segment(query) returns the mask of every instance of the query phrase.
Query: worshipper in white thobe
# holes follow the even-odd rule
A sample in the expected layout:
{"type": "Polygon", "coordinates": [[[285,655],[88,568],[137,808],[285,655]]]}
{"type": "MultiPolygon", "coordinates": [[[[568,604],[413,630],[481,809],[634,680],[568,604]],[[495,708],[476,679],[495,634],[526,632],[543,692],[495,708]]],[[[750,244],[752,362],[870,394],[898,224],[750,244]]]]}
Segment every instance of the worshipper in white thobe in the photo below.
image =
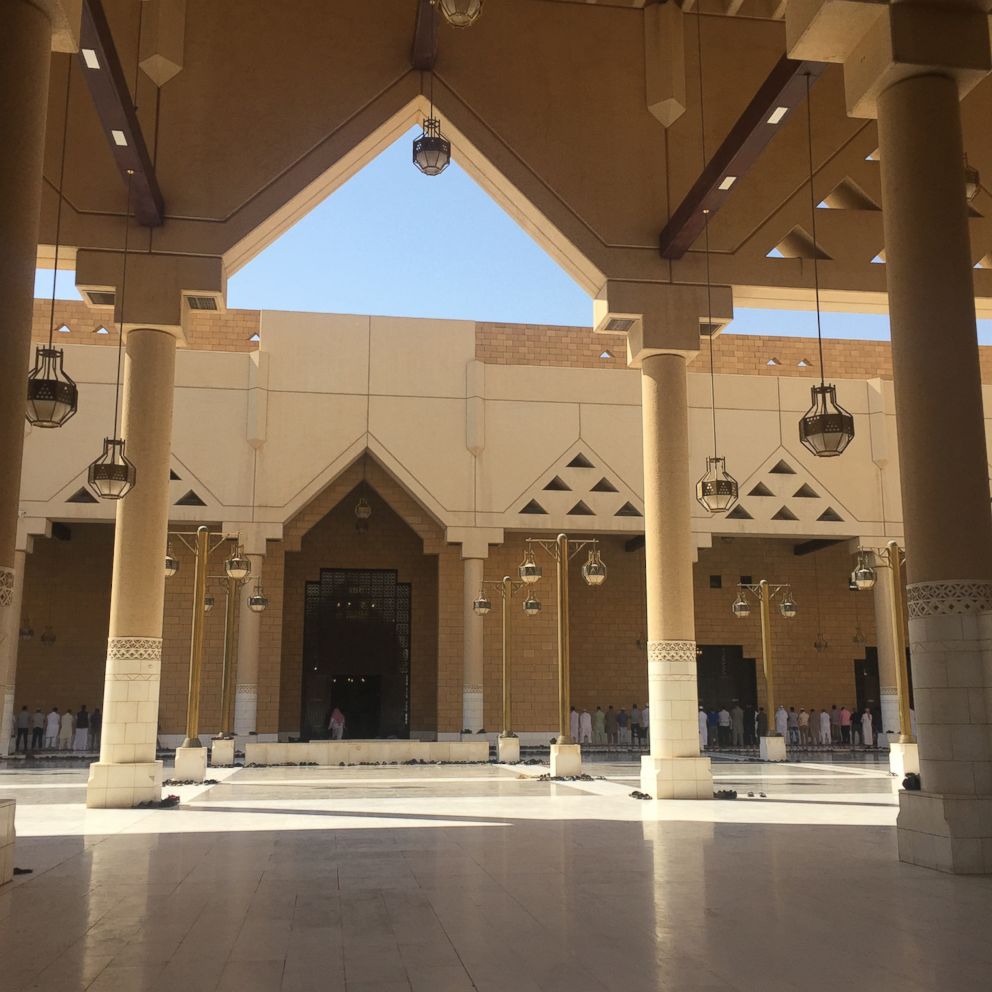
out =
{"type": "Polygon", "coordinates": [[[779,704],[775,714],[775,721],[776,735],[786,737],[788,730],[788,714],[783,705],[779,704]]]}
{"type": "Polygon", "coordinates": [[[865,746],[870,747],[874,746],[873,725],[873,721],[871,711],[866,707],[861,716],[862,739],[865,746]]]}
{"type": "Polygon", "coordinates": [[[641,738],[642,742],[650,742],[650,733],[649,729],[650,725],[650,716],[649,705],[645,704],[641,711],[640,717],[641,725],[641,738]]]}
{"type": "Polygon", "coordinates": [[[60,724],[60,719],[59,712],[57,707],[53,707],[51,711],[47,714],[45,728],[45,741],[44,746],[48,749],[55,749],[58,743],[60,724]]]}
{"type": "Polygon", "coordinates": [[[579,742],[579,714],[575,707],[572,707],[570,714],[570,728],[569,732],[571,737],[574,742],[579,742]]]}
{"type": "Polygon", "coordinates": [[[60,723],[59,742],[59,748],[62,750],[70,750],[74,733],[74,717],[70,709],[67,709],[62,715],[60,723]]]}
{"type": "Polygon", "coordinates": [[[583,709],[579,717],[579,743],[592,743],[592,720],[591,715],[587,710],[583,709]]]}
{"type": "Polygon", "coordinates": [[[345,717],[338,707],[334,707],[329,722],[329,729],[333,740],[342,740],[345,728],[345,717]]]}
{"type": "Polygon", "coordinates": [[[706,748],[708,736],[707,723],[708,721],[707,714],[703,706],[700,705],[698,715],[698,728],[700,747],[701,750],[706,748]]]}
{"type": "Polygon", "coordinates": [[[819,716],[820,743],[823,745],[828,745],[832,743],[831,717],[829,711],[821,710],[819,716]]]}

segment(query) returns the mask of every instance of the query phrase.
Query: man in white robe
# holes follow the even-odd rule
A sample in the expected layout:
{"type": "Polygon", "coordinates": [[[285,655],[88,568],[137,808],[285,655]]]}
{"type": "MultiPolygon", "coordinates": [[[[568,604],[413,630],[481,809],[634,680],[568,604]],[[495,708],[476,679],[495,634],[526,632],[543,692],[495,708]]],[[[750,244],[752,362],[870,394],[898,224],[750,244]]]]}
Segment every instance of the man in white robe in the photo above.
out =
{"type": "Polygon", "coordinates": [[[708,730],[707,727],[707,714],[703,706],[699,706],[698,719],[699,744],[701,751],[707,747],[708,730]]]}
{"type": "Polygon", "coordinates": [[[591,716],[587,710],[583,709],[579,717],[579,743],[592,743],[592,721],[591,716]]]}
{"type": "Polygon", "coordinates": [[[829,711],[823,710],[819,712],[820,742],[823,745],[830,745],[832,742],[831,717],[829,711]]]}
{"type": "Polygon", "coordinates": [[[788,714],[783,705],[779,704],[775,714],[775,726],[777,736],[786,737],[788,730],[788,714]]]}

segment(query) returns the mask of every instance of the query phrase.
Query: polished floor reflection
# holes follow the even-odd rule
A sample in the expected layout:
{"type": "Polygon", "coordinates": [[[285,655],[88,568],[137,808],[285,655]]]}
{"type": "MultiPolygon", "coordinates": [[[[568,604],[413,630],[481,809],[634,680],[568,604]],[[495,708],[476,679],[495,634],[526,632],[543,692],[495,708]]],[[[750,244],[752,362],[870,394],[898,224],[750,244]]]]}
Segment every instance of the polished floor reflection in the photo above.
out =
{"type": "Polygon", "coordinates": [[[218,786],[177,789],[185,801],[179,809],[148,812],[84,810],[85,769],[0,771],[0,794],[18,798],[18,865],[35,870],[0,891],[0,986],[6,992],[24,989],[222,992],[420,992],[596,992],[833,990],[850,984],[882,990],[989,989],[992,970],[992,879],[951,877],[896,862],[894,782],[878,762],[769,765],[715,762],[716,786],[739,791],[734,802],[656,804],[628,798],[638,781],[636,764],[595,763],[588,770],[602,780],[563,784],[537,781],[541,767],[268,768],[217,771],[218,786]]]}

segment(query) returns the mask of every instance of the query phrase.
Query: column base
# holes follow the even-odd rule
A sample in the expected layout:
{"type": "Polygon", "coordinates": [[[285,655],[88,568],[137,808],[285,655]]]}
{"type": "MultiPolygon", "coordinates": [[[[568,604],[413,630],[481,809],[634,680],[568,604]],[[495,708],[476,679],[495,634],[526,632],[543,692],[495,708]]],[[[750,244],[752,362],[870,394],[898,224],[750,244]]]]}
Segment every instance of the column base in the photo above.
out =
{"type": "Polygon", "coordinates": [[[767,736],[759,738],[759,756],[761,760],[772,761],[787,761],[786,740],[784,737],[773,737],[767,736]]]}
{"type": "Polygon", "coordinates": [[[15,863],[15,799],[0,799],[0,886],[12,880],[15,863]]]}
{"type": "Polygon", "coordinates": [[[898,743],[894,741],[889,744],[890,755],[889,760],[891,774],[901,780],[906,774],[911,773],[919,774],[920,770],[918,747],[917,743],[898,743]]]}
{"type": "Polygon", "coordinates": [[[938,794],[904,790],[899,793],[900,811],[897,821],[898,854],[901,861],[954,874],[992,874],[992,797],[947,796],[938,794]]]}
{"type": "Polygon", "coordinates": [[[206,778],[207,760],[208,753],[205,747],[178,747],[175,753],[175,764],[174,777],[178,780],[189,780],[201,782],[206,778]]]}
{"type": "Polygon", "coordinates": [[[641,759],[640,790],[656,799],[713,799],[713,782],[709,757],[690,757],[658,758],[645,754],[641,759]]]}
{"type": "Polygon", "coordinates": [[[498,761],[502,763],[518,763],[520,760],[520,741],[518,737],[501,737],[497,738],[497,751],[498,761]]]}
{"type": "Polygon", "coordinates": [[[90,765],[86,802],[87,808],[112,808],[123,809],[132,808],[141,802],[162,800],[163,762],[152,761],[122,764],[98,762],[90,765]]]}
{"type": "Polygon", "coordinates": [[[235,758],[235,747],[236,741],[233,739],[216,739],[211,742],[210,764],[214,766],[229,766],[234,764],[235,758]]]}
{"type": "Polygon", "coordinates": [[[581,748],[578,744],[551,744],[550,749],[550,772],[553,777],[564,776],[576,776],[582,773],[581,748]]]}

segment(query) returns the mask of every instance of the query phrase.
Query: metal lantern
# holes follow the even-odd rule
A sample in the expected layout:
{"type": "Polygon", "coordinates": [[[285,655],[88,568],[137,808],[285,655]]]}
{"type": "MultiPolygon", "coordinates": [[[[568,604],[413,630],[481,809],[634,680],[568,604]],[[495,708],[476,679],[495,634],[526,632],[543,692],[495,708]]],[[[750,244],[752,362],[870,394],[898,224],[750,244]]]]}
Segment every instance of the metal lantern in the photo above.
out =
{"type": "Polygon", "coordinates": [[[537,582],[542,577],[543,571],[541,566],[536,563],[532,550],[528,549],[525,554],[524,560],[518,568],[518,573],[521,581],[527,584],[532,584],[537,582]]]}
{"type": "Polygon", "coordinates": [[[522,606],[526,615],[531,616],[535,616],[540,613],[542,609],[542,603],[531,594],[524,599],[522,606]]]}
{"type": "Polygon", "coordinates": [[[31,640],[34,636],[34,631],[29,618],[25,618],[24,623],[19,628],[19,640],[31,640]]]}
{"type": "Polygon", "coordinates": [[[729,511],[738,501],[739,489],[737,481],[726,471],[725,458],[720,456],[713,456],[706,459],[706,471],[696,484],[696,499],[708,512],[717,513],[729,511]]]}
{"type": "Polygon", "coordinates": [[[63,350],[51,347],[37,347],[35,365],[27,377],[26,418],[32,426],[43,428],[57,428],[62,426],[77,412],[78,389],[75,383],[63,369],[63,350]]]}
{"type": "Polygon", "coordinates": [[[121,438],[104,438],[102,455],[90,464],[88,471],[88,484],[101,499],[119,500],[128,494],[135,485],[136,477],[136,468],[125,456],[125,441],[121,438]]]}
{"type": "Polygon", "coordinates": [[[431,0],[433,6],[439,8],[447,23],[456,28],[464,28],[472,26],[481,15],[484,0],[431,0]]]}
{"type": "Polygon", "coordinates": [[[811,387],[811,407],[799,422],[799,435],[801,443],[817,457],[832,457],[841,455],[855,435],[853,416],[837,403],[835,384],[822,384],[811,387]]]}
{"type": "Polygon", "coordinates": [[[413,163],[424,174],[430,176],[436,176],[445,170],[450,163],[451,155],[451,143],[441,135],[440,121],[433,117],[425,119],[421,135],[413,140],[413,163]]]}
{"type": "Polygon", "coordinates": [[[208,593],[204,596],[203,605],[204,614],[210,613],[213,609],[215,605],[215,599],[213,595],[208,593]]]}
{"type": "Polygon", "coordinates": [[[354,511],[356,519],[356,530],[360,533],[367,533],[369,526],[369,520],[373,513],[373,509],[367,500],[363,497],[361,497],[355,507],[354,511]]]}
{"type": "Polygon", "coordinates": [[[816,639],[813,645],[814,648],[817,653],[823,653],[827,650],[829,645],[822,632],[818,631],[816,639]]]}
{"type": "Polygon", "coordinates": [[[978,170],[968,162],[967,155],[964,156],[964,172],[965,192],[967,201],[970,202],[976,198],[980,188],[980,174],[978,170]]]}
{"type": "Polygon", "coordinates": [[[790,593],[786,593],[786,595],[779,606],[780,613],[785,618],[790,619],[795,617],[797,613],[797,605],[790,593]]]}
{"type": "Polygon", "coordinates": [[[738,618],[745,618],[750,617],[751,609],[749,604],[741,592],[732,605],[732,613],[738,618]]]}
{"type": "Polygon", "coordinates": [[[44,630],[40,638],[41,643],[48,647],[53,646],[57,639],[53,628],[51,625],[47,625],[44,630]]]}
{"type": "Polygon", "coordinates": [[[582,577],[589,586],[594,587],[598,587],[604,583],[607,575],[607,569],[605,565],[602,561],[598,549],[594,549],[589,552],[587,561],[582,565],[581,570],[582,577]]]}
{"type": "Polygon", "coordinates": [[[178,559],[173,555],[171,543],[168,543],[164,563],[164,570],[166,578],[171,578],[179,571],[180,563],[178,559]]]}
{"type": "Polygon", "coordinates": [[[225,561],[225,572],[228,577],[236,581],[241,581],[245,579],[250,575],[251,569],[251,564],[249,559],[245,556],[241,547],[239,546],[231,557],[225,561]]]}
{"type": "Polygon", "coordinates": [[[253,592],[248,596],[247,603],[250,610],[255,613],[262,613],[267,607],[269,603],[267,597],[263,594],[262,589],[259,583],[253,592]]]}
{"type": "Polygon", "coordinates": [[[852,582],[858,591],[867,591],[873,589],[876,583],[876,574],[874,570],[863,557],[859,562],[857,567],[853,571],[851,575],[852,582]]]}
{"type": "Polygon", "coordinates": [[[473,609],[476,614],[480,616],[484,616],[490,612],[492,608],[492,603],[481,591],[473,603],[473,609]]]}
{"type": "Polygon", "coordinates": [[[867,639],[860,626],[858,625],[852,638],[853,644],[862,645],[866,643],[867,639]]]}

